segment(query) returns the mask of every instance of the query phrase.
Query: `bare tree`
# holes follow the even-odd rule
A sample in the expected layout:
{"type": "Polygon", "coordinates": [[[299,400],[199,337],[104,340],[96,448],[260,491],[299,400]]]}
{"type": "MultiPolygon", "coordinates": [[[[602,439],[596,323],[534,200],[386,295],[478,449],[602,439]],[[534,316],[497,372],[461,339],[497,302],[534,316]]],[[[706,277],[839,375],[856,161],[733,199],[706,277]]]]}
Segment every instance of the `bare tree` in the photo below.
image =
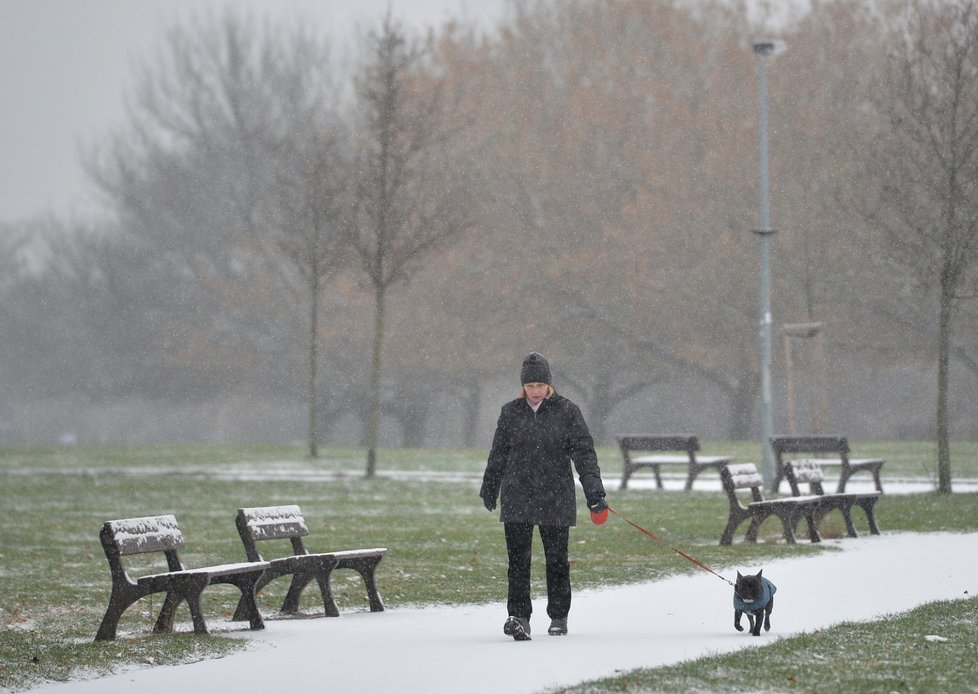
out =
{"type": "Polygon", "coordinates": [[[888,43],[888,67],[876,105],[884,118],[874,143],[872,164],[879,179],[879,207],[873,210],[872,218],[889,243],[893,259],[915,272],[922,282],[936,289],[939,300],[938,309],[936,438],[938,450],[938,492],[951,493],[951,471],[948,399],[950,360],[956,306],[978,259],[978,3],[974,0],[951,0],[939,3],[922,2],[900,3],[899,17],[888,43]]]}
{"type": "Polygon", "coordinates": [[[172,323],[183,326],[197,319],[209,338],[187,345],[225,353],[224,364],[241,366],[237,377],[243,382],[265,377],[277,388],[294,388],[301,317],[282,314],[281,305],[309,306],[308,397],[310,455],[316,457],[316,391],[320,302],[324,280],[334,267],[340,219],[350,205],[343,196],[345,167],[340,157],[338,119],[332,108],[338,99],[328,45],[305,28],[263,26],[230,12],[191,27],[174,26],[169,32],[158,61],[145,67],[131,97],[129,129],[117,131],[106,147],[93,153],[88,167],[111,203],[120,227],[151,264],[171,266],[194,299],[189,315],[184,305],[170,304],[172,323]]]}
{"type": "Polygon", "coordinates": [[[301,274],[308,311],[307,375],[308,451],[311,458],[318,458],[320,339],[324,288],[330,277],[342,267],[343,253],[347,243],[351,206],[348,170],[349,164],[346,130],[333,105],[340,101],[340,90],[329,72],[328,47],[301,29],[291,38],[291,48],[278,65],[278,76],[267,88],[277,97],[271,102],[288,105],[266,130],[262,147],[272,170],[268,187],[269,200],[264,221],[279,233],[278,246],[301,274]]]}
{"type": "Polygon", "coordinates": [[[350,204],[342,154],[337,134],[324,130],[308,134],[300,143],[284,144],[280,151],[286,153],[285,168],[278,177],[274,222],[281,231],[280,247],[295,265],[304,279],[308,312],[308,368],[307,379],[308,451],[311,458],[318,458],[317,422],[319,417],[317,393],[318,387],[320,327],[323,288],[329,277],[340,268],[348,225],[350,204]]]}
{"type": "Polygon", "coordinates": [[[464,172],[446,156],[455,131],[439,81],[424,75],[425,48],[408,38],[388,14],[379,30],[366,35],[366,63],[356,80],[357,96],[363,119],[361,145],[357,171],[357,226],[353,245],[374,297],[374,322],[367,430],[367,477],[374,477],[381,410],[382,352],[385,338],[386,302],[391,287],[406,282],[432,253],[470,226],[471,212],[460,185],[464,172]]]}

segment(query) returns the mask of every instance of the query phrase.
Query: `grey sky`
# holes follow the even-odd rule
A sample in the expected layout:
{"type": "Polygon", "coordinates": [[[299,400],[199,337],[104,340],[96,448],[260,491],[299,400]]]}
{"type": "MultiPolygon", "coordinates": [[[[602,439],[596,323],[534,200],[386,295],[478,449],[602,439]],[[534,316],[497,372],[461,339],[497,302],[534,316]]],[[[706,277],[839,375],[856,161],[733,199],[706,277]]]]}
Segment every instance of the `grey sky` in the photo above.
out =
{"type": "MultiPolygon", "coordinates": [[[[90,195],[79,164],[79,145],[102,136],[122,118],[122,96],[133,77],[132,64],[155,54],[164,28],[176,21],[231,4],[273,16],[310,16],[341,36],[349,36],[357,27],[378,20],[388,7],[388,0],[0,0],[0,154],[0,222],[17,222],[50,210],[62,216],[91,209],[90,195]]],[[[506,0],[389,0],[394,15],[413,27],[437,24],[452,16],[484,21],[500,11],[506,0]]]]}

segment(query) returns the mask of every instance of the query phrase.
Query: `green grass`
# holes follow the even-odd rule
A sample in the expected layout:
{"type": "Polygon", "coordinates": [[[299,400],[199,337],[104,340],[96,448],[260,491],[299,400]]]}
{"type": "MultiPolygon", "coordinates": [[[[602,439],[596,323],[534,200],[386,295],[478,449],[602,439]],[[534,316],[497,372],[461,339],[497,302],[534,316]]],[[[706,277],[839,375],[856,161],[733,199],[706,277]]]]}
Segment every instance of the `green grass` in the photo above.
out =
{"type": "MultiPolygon", "coordinates": [[[[0,449],[0,689],[17,690],[47,679],[59,680],[104,673],[125,664],[182,662],[219,655],[243,647],[240,641],[219,636],[220,629],[243,628],[226,620],[236,604],[235,589],[217,585],[204,593],[204,612],[216,634],[203,639],[189,634],[154,636],[150,632],[161,595],[133,605],[120,623],[120,638],[110,643],[91,643],[106,605],[110,586],[108,567],[96,533],[107,519],[175,513],[189,543],[182,559],[191,567],[244,559],[233,521],[237,507],[289,503],[301,504],[312,532],[308,542],[312,552],[385,545],[390,550],[377,571],[380,589],[388,606],[481,603],[505,600],[505,551],[497,517],[484,511],[476,494],[486,451],[461,449],[381,450],[378,470],[432,470],[468,474],[436,481],[363,478],[364,452],[356,449],[326,450],[322,460],[308,461],[300,448],[267,446],[119,446],[0,449]],[[275,470],[275,478],[254,478],[259,470],[275,470]]],[[[720,571],[782,557],[813,555],[833,548],[807,544],[783,545],[775,520],[761,527],[762,543],[721,547],[716,543],[727,516],[726,499],[714,492],[617,491],[620,462],[614,449],[599,451],[612,505],[628,518],[669,540],[720,571]]],[[[572,533],[571,557],[576,587],[639,582],[699,569],[624,524],[612,522],[600,527],[582,522],[572,533]]],[[[876,507],[883,531],[961,531],[978,529],[974,495],[888,495],[876,507]]],[[[909,443],[854,444],[859,455],[888,457],[883,476],[920,476],[928,446],[909,443]]],[[[341,611],[368,609],[361,582],[353,572],[337,572],[333,585],[341,611]]],[[[978,477],[978,443],[955,446],[955,477],[978,477]]],[[[259,599],[264,613],[273,615],[284,594],[286,581],[274,582],[259,599]]],[[[750,443],[709,445],[707,452],[731,453],[741,460],[755,460],[750,443]]],[[[827,537],[843,535],[842,521],[829,517],[822,529],[827,537]]],[[[302,609],[316,611],[315,591],[308,591],[302,609]]],[[[180,631],[190,630],[184,606],[177,612],[180,631]]],[[[535,572],[535,593],[544,591],[542,572],[535,572]]]]}
{"type": "Polygon", "coordinates": [[[624,675],[586,683],[560,691],[569,694],[596,694],[602,692],[749,692],[776,691],[873,693],[914,692],[974,692],[978,683],[974,670],[978,649],[974,634],[978,629],[978,602],[974,598],[931,603],[883,621],[864,623],[846,623],[731,654],[709,657],[661,668],[632,671],[624,675]],[[927,635],[939,636],[947,640],[938,642],[926,640],[927,635]]]}

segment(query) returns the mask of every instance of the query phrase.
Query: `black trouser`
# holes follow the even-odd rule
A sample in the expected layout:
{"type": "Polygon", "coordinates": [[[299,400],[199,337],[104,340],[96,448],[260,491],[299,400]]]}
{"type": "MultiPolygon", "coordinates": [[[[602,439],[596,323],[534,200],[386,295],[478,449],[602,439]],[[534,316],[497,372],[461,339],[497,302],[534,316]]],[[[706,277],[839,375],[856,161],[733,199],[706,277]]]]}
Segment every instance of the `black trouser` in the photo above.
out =
{"type": "MultiPolygon", "coordinates": [[[[532,611],[530,584],[533,525],[525,523],[504,523],[509,563],[508,576],[508,597],[507,606],[509,615],[530,618],[532,611]]],[[[539,529],[545,553],[548,601],[547,612],[551,619],[566,618],[571,605],[571,590],[568,554],[569,527],[540,525],[539,529]]]]}

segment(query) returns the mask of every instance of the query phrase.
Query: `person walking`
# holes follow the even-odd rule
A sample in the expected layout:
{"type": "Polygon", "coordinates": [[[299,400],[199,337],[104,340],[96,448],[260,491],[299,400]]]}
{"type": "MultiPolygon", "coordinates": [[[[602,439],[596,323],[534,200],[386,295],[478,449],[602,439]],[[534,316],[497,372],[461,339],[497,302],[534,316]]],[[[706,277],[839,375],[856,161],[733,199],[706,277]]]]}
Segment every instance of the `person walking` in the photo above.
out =
{"type": "Polygon", "coordinates": [[[494,512],[499,497],[508,557],[508,615],[502,632],[518,641],[529,640],[532,609],[530,590],[531,552],[534,526],[538,527],[544,550],[547,582],[547,613],[551,620],[549,635],[567,634],[567,620],[571,602],[570,570],[568,556],[569,529],[577,523],[576,491],[571,463],[576,469],[590,511],[601,519],[608,508],[593,441],[578,405],[554,391],[549,363],[540,353],[532,352],[523,359],[520,375],[521,391],[518,397],[502,406],[483,478],[480,495],[486,508],[494,512]]]}

